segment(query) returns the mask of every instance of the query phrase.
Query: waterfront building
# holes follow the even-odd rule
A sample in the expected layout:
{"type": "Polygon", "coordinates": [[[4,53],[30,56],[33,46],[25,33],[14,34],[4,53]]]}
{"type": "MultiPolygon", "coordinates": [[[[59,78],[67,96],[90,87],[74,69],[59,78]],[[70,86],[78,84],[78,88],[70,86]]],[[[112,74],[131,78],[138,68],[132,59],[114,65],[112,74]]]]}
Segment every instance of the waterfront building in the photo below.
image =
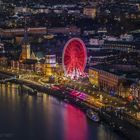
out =
{"type": "Polygon", "coordinates": [[[97,87],[99,87],[99,72],[95,70],[91,69],[89,69],[89,79],[90,83],[97,87]]]}
{"type": "Polygon", "coordinates": [[[101,90],[103,90],[108,93],[113,95],[117,95],[124,98],[129,96],[130,94],[130,87],[132,83],[129,79],[128,81],[125,77],[123,77],[121,73],[117,73],[112,69],[113,70],[109,71],[109,66],[108,69],[102,68],[104,67],[100,68],[102,67],[98,67],[96,68],[90,68],[89,71],[89,80],[92,85],[95,86],[101,90]]]}
{"type": "Polygon", "coordinates": [[[46,55],[45,57],[44,70],[44,74],[49,77],[52,76],[56,75],[55,74],[56,64],[56,55],[46,55]]]}
{"type": "Polygon", "coordinates": [[[45,60],[38,60],[36,64],[35,65],[35,71],[37,74],[44,75],[44,68],[45,70],[44,66],[45,68],[44,63],[45,60]]]}
{"type": "Polygon", "coordinates": [[[28,35],[28,31],[27,27],[25,27],[24,32],[24,36],[22,42],[22,46],[21,44],[22,49],[21,53],[19,57],[19,60],[11,60],[11,68],[14,69],[19,70],[30,71],[34,71],[34,73],[36,69],[35,64],[37,63],[37,59],[33,51],[31,53],[31,51],[28,35]]]}

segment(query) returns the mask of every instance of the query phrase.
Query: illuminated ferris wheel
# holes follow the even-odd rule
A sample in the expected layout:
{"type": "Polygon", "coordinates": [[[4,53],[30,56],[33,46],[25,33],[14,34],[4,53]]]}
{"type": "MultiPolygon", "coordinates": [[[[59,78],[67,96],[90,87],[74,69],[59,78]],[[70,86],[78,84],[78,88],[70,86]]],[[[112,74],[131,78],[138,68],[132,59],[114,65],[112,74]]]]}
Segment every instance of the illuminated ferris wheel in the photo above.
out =
{"type": "Polygon", "coordinates": [[[86,64],[87,57],[86,48],[84,43],[81,39],[77,38],[73,38],[69,40],[66,44],[64,48],[63,53],[62,62],[64,71],[66,76],[73,78],[77,78],[84,75],[84,71],[86,64]]]}

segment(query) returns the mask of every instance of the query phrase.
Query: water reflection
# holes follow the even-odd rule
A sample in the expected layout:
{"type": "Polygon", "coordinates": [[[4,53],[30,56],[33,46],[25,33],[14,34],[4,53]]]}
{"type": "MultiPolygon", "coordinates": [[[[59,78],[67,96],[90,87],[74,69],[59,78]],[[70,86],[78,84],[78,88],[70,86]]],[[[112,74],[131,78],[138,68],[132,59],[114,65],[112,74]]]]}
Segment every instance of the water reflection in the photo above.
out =
{"type": "Polygon", "coordinates": [[[51,96],[46,95],[48,94],[43,94],[43,97],[33,97],[23,93],[19,94],[18,85],[10,84],[8,85],[0,84],[0,134],[12,134],[9,139],[18,140],[55,140],[121,140],[121,138],[102,125],[96,124],[87,119],[84,113],[80,110],[51,96]]]}
{"type": "Polygon", "coordinates": [[[64,140],[86,140],[88,136],[88,134],[87,129],[88,131],[87,121],[85,116],[80,110],[76,109],[74,109],[74,107],[70,105],[68,105],[66,110],[64,112],[64,121],[63,119],[64,123],[64,140]]]}

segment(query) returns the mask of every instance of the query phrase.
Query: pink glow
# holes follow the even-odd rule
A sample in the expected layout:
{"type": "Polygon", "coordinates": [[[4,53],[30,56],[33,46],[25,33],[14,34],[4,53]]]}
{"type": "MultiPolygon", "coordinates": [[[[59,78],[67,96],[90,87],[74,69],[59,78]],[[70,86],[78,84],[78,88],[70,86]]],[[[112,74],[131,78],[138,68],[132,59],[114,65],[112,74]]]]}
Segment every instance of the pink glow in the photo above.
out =
{"type": "Polygon", "coordinates": [[[83,41],[77,38],[72,38],[74,39],[69,40],[64,49],[63,54],[63,65],[65,72],[65,74],[71,77],[71,78],[78,77],[81,75],[84,75],[84,71],[86,63],[87,56],[86,51],[85,45],[84,45],[83,41]]]}

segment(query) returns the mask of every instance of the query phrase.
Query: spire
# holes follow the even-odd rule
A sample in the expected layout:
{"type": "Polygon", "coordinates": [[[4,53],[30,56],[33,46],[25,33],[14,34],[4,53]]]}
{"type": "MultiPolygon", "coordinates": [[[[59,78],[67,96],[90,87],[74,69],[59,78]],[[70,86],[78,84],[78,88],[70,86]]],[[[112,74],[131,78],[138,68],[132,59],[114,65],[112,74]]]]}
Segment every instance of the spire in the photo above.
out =
{"type": "Polygon", "coordinates": [[[25,22],[24,33],[23,44],[27,44],[25,45],[29,44],[28,35],[28,31],[26,21],[26,16],[25,18],[25,22]]]}
{"type": "Polygon", "coordinates": [[[26,17],[27,9],[27,1],[25,0],[25,4],[26,8],[25,6],[26,10],[24,14],[24,33],[23,44],[28,45],[29,43],[28,37],[28,33],[27,20],[27,15],[26,17]]]}
{"type": "MultiPolygon", "coordinates": [[[[27,21],[27,17],[26,12],[25,10],[24,17],[24,36],[22,42],[22,51],[20,56],[20,60],[22,63],[23,60],[30,59],[31,52],[30,51],[30,46],[28,38],[28,34],[27,21]]],[[[27,10],[27,4],[25,0],[26,8],[27,10]]]]}

